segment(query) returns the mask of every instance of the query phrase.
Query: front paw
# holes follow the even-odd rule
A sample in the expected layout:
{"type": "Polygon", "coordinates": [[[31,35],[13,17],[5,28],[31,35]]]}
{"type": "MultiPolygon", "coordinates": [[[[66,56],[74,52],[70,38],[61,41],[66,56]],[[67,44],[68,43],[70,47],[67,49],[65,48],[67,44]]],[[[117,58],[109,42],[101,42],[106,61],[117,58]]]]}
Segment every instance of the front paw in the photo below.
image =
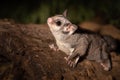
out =
{"type": "Polygon", "coordinates": [[[58,47],[53,44],[51,44],[49,45],[50,49],[51,49],[55,51],[59,51],[58,47]]]}
{"type": "Polygon", "coordinates": [[[76,60],[69,60],[69,58],[68,57],[64,57],[64,59],[65,59],[67,64],[71,67],[73,68],[77,66],[75,65],[78,64],[74,61],[76,60]]]}

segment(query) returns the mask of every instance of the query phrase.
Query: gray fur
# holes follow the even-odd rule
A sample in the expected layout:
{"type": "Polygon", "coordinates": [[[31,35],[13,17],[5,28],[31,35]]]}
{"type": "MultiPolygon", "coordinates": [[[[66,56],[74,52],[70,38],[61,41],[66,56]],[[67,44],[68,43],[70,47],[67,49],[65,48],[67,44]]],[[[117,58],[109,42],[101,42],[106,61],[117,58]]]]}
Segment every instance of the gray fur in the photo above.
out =
{"type": "Polygon", "coordinates": [[[104,70],[108,70],[107,71],[111,69],[111,64],[109,56],[110,51],[111,51],[109,47],[110,41],[112,42],[112,40],[110,38],[104,37],[98,34],[92,33],[83,32],[83,30],[78,28],[78,27],[70,22],[65,16],[61,15],[55,15],[57,16],[50,17],[47,22],[54,37],[55,37],[56,43],[59,49],[60,50],[64,52],[69,56],[65,58],[67,62],[71,67],[75,67],[79,59],[80,58],[84,56],[86,59],[90,60],[94,60],[100,63],[104,68],[104,70]],[[58,26],[56,21],[58,20],[61,21],[61,25],[59,26],[58,26]],[[67,22],[67,26],[66,24],[67,22]]]}

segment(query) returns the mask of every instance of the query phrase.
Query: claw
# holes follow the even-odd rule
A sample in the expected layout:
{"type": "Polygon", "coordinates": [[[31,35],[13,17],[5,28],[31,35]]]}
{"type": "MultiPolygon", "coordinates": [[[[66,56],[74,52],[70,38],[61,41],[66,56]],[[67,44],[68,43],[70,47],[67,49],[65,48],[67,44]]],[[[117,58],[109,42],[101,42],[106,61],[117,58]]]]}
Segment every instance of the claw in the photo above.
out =
{"type": "Polygon", "coordinates": [[[70,60],[69,62],[68,60],[68,65],[73,68],[77,65],[76,64],[75,62],[70,60]]]}
{"type": "Polygon", "coordinates": [[[77,58],[74,60],[73,61],[68,59],[68,57],[64,57],[64,59],[65,59],[67,64],[71,67],[74,68],[76,65],[79,59],[80,58],[77,58]]]}
{"type": "Polygon", "coordinates": [[[71,62],[70,67],[73,67],[74,66],[74,62],[71,62]]]}
{"type": "Polygon", "coordinates": [[[53,44],[49,45],[50,49],[54,50],[55,51],[59,51],[58,47],[53,44]]]}
{"type": "Polygon", "coordinates": [[[102,63],[101,64],[103,67],[105,71],[109,71],[111,69],[109,67],[102,63]]]}
{"type": "Polygon", "coordinates": [[[71,65],[72,61],[70,60],[66,63],[69,65],[71,65]]]}
{"type": "Polygon", "coordinates": [[[68,58],[66,57],[63,58],[67,61],[68,61],[68,58]]]}

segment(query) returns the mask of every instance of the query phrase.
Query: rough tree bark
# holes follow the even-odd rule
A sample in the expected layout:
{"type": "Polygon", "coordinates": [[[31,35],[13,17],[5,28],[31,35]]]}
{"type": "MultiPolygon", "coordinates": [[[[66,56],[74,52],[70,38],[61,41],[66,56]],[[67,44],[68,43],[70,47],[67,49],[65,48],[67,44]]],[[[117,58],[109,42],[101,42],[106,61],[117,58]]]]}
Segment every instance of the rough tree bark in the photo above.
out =
{"type": "MultiPolygon", "coordinates": [[[[48,25],[42,25],[28,24],[30,25],[17,24],[6,22],[2,22],[4,23],[0,23],[0,66],[1,66],[6,63],[9,62],[9,66],[9,67],[8,67],[0,73],[0,80],[119,80],[120,78],[120,69],[119,71],[120,64],[119,66],[120,61],[120,57],[113,53],[112,56],[113,65],[113,69],[112,70],[107,72],[105,71],[103,71],[102,67],[98,64],[94,62],[90,61],[82,60],[84,61],[79,62],[77,67],[73,69],[68,66],[67,65],[63,57],[66,56],[63,52],[55,52],[49,49],[48,45],[55,41],[54,40],[54,39],[47,26],[48,25]]],[[[8,65],[4,65],[7,66],[8,66],[8,65]]]]}

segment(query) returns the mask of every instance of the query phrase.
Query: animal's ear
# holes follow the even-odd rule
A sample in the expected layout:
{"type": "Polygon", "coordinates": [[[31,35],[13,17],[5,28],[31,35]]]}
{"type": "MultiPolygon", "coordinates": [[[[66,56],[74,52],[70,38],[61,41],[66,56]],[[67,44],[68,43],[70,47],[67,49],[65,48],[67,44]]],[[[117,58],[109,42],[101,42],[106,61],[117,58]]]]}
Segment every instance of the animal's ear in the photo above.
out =
{"type": "Polygon", "coordinates": [[[67,8],[63,13],[64,16],[67,17],[67,8]]]}

